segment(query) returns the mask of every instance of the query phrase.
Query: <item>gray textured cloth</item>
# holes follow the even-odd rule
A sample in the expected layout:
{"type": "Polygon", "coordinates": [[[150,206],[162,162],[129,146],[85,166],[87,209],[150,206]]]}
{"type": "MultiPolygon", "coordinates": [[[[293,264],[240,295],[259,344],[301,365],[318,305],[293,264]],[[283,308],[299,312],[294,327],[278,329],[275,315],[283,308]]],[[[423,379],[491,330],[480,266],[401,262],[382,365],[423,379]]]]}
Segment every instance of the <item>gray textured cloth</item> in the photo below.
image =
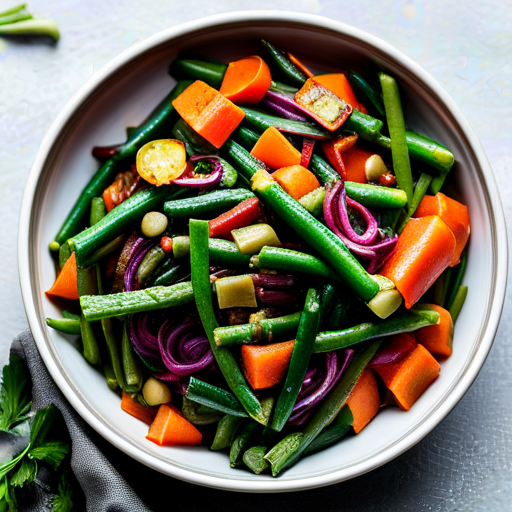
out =
{"type": "MultiPolygon", "coordinates": [[[[33,384],[33,409],[37,410],[48,406],[53,403],[61,412],[68,429],[72,441],[71,460],[71,467],[84,492],[87,512],[151,512],[116,468],[125,462],[125,455],[111,447],[78,416],[57,387],[47,370],[40,356],[30,331],[25,331],[15,338],[11,350],[27,361],[33,384]],[[114,465],[111,459],[115,459],[114,465]],[[107,456],[106,451],[110,452],[107,456]]],[[[41,486],[34,486],[33,493],[27,501],[31,502],[24,507],[26,511],[42,512],[48,509],[48,496],[41,486]]]]}

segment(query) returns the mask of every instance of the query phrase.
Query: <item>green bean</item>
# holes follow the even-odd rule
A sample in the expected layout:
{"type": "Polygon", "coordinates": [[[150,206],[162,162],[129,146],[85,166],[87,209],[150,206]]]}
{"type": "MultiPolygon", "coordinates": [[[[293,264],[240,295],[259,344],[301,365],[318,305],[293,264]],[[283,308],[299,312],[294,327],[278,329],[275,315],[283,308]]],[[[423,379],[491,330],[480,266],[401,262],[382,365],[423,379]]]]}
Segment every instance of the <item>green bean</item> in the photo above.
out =
{"type": "Polygon", "coordinates": [[[338,331],[324,332],[319,333],[316,339],[313,349],[314,353],[325,352],[345,348],[369,339],[401,333],[414,331],[422,327],[436,324],[439,319],[439,314],[432,308],[427,305],[421,304],[417,304],[414,308],[394,315],[384,320],[375,322],[368,322],[338,331]]]}
{"type": "Polygon", "coordinates": [[[190,400],[184,395],[182,405],[182,414],[186,419],[195,425],[207,425],[220,422],[218,421],[223,417],[223,413],[203,404],[190,400]]]}
{"type": "Polygon", "coordinates": [[[90,226],[92,226],[98,223],[102,218],[106,216],[107,212],[106,211],[106,206],[104,201],[102,197],[93,197],[91,201],[90,226]]]}
{"type": "Polygon", "coordinates": [[[80,318],[80,315],[77,315],[66,310],[63,310],[62,313],[63,317],[67,319],[78,320],[79,322],[80,318]]]}
{"type": "Polygon", "coordinates": [[[245,464],[253,473],[258,474],[262,473],[264,470],[268,468],[268,463],[264,457],[267,451],[267,447],[263,446],[254,446],[245,451],[243,455],[243,461],[245,464]]]}
{"type": "Polygon", "coordinates": [[[123,247],[126,241],[126,234],[122,234],[117,237],[95,251],[82,263],[83,267],[87,268],[98,263],[100,261],[114,252],[123,247]]]}
{"type": "Polygon", "coordinates": [[[122,340],[121,342],[122,364],[124,372],[125,391],[129,393],[135,393],[141,390],[143,380],[142,370],[139,362],[136,357],[132,346],[129,337],[126,322],[123,326],[122,340]]]}
{"type": "Polygon", "coordinates": [[[63,243],[59,248],[59,268],[62,269],[64,265],[71,255],[71,250],[68,244],[67,243],[63,243]]]}
{"type": "Polygon", "coordinates": [[[82,313],[80,320],[81,330],[81,334],[83,346],[83,354],[85,358],[90,364],[95,365],[100,363],[99,347],[91,324],[86,319],[82,313]]]}
{"type": "Polygon", "coordinates": [[[229,415],[240,417],[247,417],[248,415],[236,397],[230,392],[202,381],[195,377],[191,377],[185,393],[185,396],[189,399],[202,404],[229,415]]]}
{"type": "Polygon", "coordinates": [[[254,196],[254,194],[247,189],[238,189],[218,190],[199,196],[185,199],[168,201],[164,205],[164,212],[172,219],[177,219],[190,218],[191,215],[198,216],[206,216],[225,211],[254,196]]]}
{"type": "Polygon", "coordinates": [[[276,476],[284,469],[295,463],[324,428],[332,422],[342,409],[361,374],[364,369],[374,356],[381,344],[381,340],[375,340],[358,352],[347,370],[342,377],[309,419],[303,431],[289,435],[281,441],[268,452],[265,457],[272,467],[272,475],[276,476]]]}
{"type": "Polygon", "coordinates": [[[237,431],[236,436],[231,445],[229,458],[231,467],[235,467],[241,463],[244,452],[248,449],[258,434],[261,430],[261,425],[251,419],[247,419],[240,426],[237,431]]]}
{"type": "Polygon", "coordinates": [[[277,401],[271,425],[272,429],[278,432],[282,430],[292,411],[304,379],[317,334],[320,321],[321,307],[321,297],[315,288],[310,288],[307,295],[305,305],[301,316],[289,366],[283,387],[277,401]]]}
{"type": "Polygon", "coordinates": [[[137,274],[139,285],[142,287],[144,287],[158,267],[167,256],[161,247],[158,245],[150,249],[143,259],[139,267],[137,274]]]}
{"type": "Polygon", "coordinates": [[[217,153],[218,149],[216,148],[191,128],[183,119],[179,119],[174,126],[172,130],[172,134],[174,138],[184,143],[188,156],[199,155],[209,155],[217,153]]]}
{"type": "Polygon", "coordinates": [[[227,346],[236,345],[244,343],[256,343],[262,341],[272,341],[276,338],[290,336],[294,336],[298,327],[301,313],[297,312],[286,316],[269,319],[262,319],[253,323],[239,325],[218,327],[214,331],[215,343],[219,346],[227,346]]]}
{"type": "Polygon", "coordinates": [[[406,192],[409,208],[412,204],[413,196],[413,183],[409,155],[407,144],[405,123],[397,83],[392,77],[381,72],[379,76],[382,88],[387,122],[391,140],[391,150],[393,162],[393,167],[397,181],[398,186],[406,192]]]}
{"type": "Polygon", "coordinates": [[[72,335],[76,335],[80,334],[81,330],[80,324],[80,320],[72,319],[65,318],[59,319],[46,318],[46,322],[48,326],[63,333],[72,335]]]}
{"type": "Polygon", "coordinates": [[[227,414],[219,421],[214,439],[210,449],[214,451],[224,449],[230,447],[235,433],[237,429],[243,420],[241,417],[234,416],[227,414]]]}
{"type": "Polygon", "coordinates": [[[351,411],[347,404],[345,405],[330,424],[318,435],[304,451],[304,456],[310,455],[310,454],[327,448],[341,439],[351,430],[354,419],[351,411]]]}
{"type": "Polygon", "coordinates": [[[168,286],[161,286],[128,292],[100,296],[96,295],[88,295],[80,297],[80,303],[83,312],[87,320],[92,321],[129,314],[140,312],[157,310],[185,305],[193,302],[194,298],[191,282],[183,282],[168,286]]]}
{"type": "Polygon", "coordinates": [[[180,265],[175,265],[157,277],[151,282],[151,286],[169,286],[175,283],[183,274],[183,267],[180,265]]]}
{"type": "Polygon", "coordinates": [[[286,249],[266,246],[263,247],[258,255],[251,258],[251,263],[258,268],[279,270],[324,278],[334,281],[339,282],[340,279],[333,269],[322,261],[314,256],[297,251],[286,249]]]}
{"type": "Polygon", "coordinates": [[[269,419],[264,417],[262,408],[259,402],[252,392],[239,367],[234,357],[228,349],[217,346],[214,339],[214,330],[218,325],[213,308],[209,271],[209,259],[208,250],[209,228],[207,221],[191,219],[189,224],[190,236],[191,277],[194,297],[199,314],[214,356],[219,368],[227,382],[228,386],[238,398],[244,408],[253,419],[264,424],[269,419]]]}
{"type": "Polygon", "coordinates": [[[450,293],[449,293],[444,307],[449,310],[454,301],[457,294],[466,270],[467,262],[467,250],[464,250],[461,255],[460,262],[456,267],[454,267],[455,276],[453,280],[453,284],[450,282],[450,293]]]}
{"type": "Polygon", "coordinates": [[[285,52],[268,42],[262,39],[262,43],[266,49],[270,58],[272,59],[274,66],[281,75],[295,85],[302,86],[308,78],[302,70],[293,63],[285,52]]]}
{"type": "Polygon", "coordinates": [[[353,71],[345,71],[345,74],[352,86],[353,86],[365,95],[368,100],[378,114],[383,117],[385,116],[385,111],[383,102],[382,97],[378,90],[373,87],[359,74],[353,71]]]}
{"type": "Polygon", "coordinates": [[[180,80],[186,79],[189,80],[200,80],[217,89],[219,89],[228,66],[222,62],[192,59],[174,59],[170,66],[169,72],[175,79],[180,80]]]}
{"type": "Polygon", "coordinates": [[[427,174],[422,172],[420,176],[414,189],[413,197],[412,202],[406,213],[403,220],[397,230],[397,233],[401,233],[405,227],[408,221],[414,214],[425,195],[430,185],[432,180],[431,176],[427,174]]]}
{"type": "Polygon", "coordinates": [[[450,314],[452,318],[453,323],[455,324],[458,318],[467,296],[468,291],[468,287],[460,285],[452,303],[449,309],[450,314]]]}
{"type": "Polygon", "coordinates": [[[110,362],[106,362],[103,364],[103,368],[107,383],[108,387],[113,391],[115,391],[118,389],[119,385],[115,376],[115,373],[112,366],[110,362]]]}

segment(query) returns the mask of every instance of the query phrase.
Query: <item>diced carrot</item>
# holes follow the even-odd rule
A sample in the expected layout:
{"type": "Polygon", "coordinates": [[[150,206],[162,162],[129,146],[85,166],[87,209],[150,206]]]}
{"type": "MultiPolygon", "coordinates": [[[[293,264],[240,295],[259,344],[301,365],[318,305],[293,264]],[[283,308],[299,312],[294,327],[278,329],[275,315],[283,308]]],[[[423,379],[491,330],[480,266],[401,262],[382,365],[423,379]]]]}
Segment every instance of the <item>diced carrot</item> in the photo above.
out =
{"type": "Polygon", "coordinates": [[[456,247],[455,237],[447,225],[437,216],[428,216],[416,219],[410,219],[400,235],[394,252],[381,270],[380,274],[392,280],[404,299],[406,308],[411,308],[449,265],[456,247]]]}
{"type": "Polygon", "coordinates": [[[294,64],[309,78],[313,78],[314,74],[296,57],[290,53],[288,53],[288,56],[293,63],[294,64]]]}
{"type": "Polygon", "coordinates": [[[425,347],[418,344],[408,357],[396,364],[392,365],[375,366],[375,370],[379,375],[388,389],[392,392],[399,407],[408,411],[428,387],[438,376],[440,371],[440,365],[425,347]]]}
{"type": "Polygon", "coordinates": [[[299,165],[293,165],[293,166],[281,168],[276,171],[271,175],[273,179],[279,183],[287,193],[297,200],[321,186],[313,173],[307,169],[299,165]]]}
{"type": "Polygon", "coordinates": [[[434,325],[424,327],[417,330],[415,334],[418,342],[427,348],[432,354],[445,356],[449,357],[452,353],[453,330],[454,332],[453,322],[450,314],[446,309],[434,304],[429,304],[433,309],[439,313],[440,317],[439,323],[434,325]]]}
{"type": "Polygon", "coordinates": [[[196,445],[200,443],[202,439],[202,435],[193,424],[183,417],[179,411],[174,406],[165,404],[160,406],[154,420],[151,425],[146,439],[150,440],[158,445],[196,445]]]}
{"type": "Polygon", "coordinates": [[[350,410],[354,419],[352,425],[355,433],[358,434],[371,420],[376,414],[380,407],[380,397],[376,379],[371,369],[365,368],[362,373],[352,391],[346,403],[350,410]]]}
{"type": "Polygon", "coordinates": [[[231,231],[237,229],[248,226],[260,218],[262,213],[258,199],[256,197],[247,199],[228,211],[209,221],[209,236],[212,238],[231,238],[231,231]]]}
{"type": "Polygon", "coordinates": [[[241,351],[245,375],[253,389],[265,389],[273,386],[281,381],[284,376],[289,365],[295,341],[290,339],[290,341],[266,345],[243,345],[241,351]]]}
{"type": "Polygon", "coordinates": [[[342,156],[346,171],[347,180],[359,183],[367,183],[365,167],[366,162],[375,152],[370,151],[357,145],[353,145],[352,147],[343,152],[342,156]]]}
{"type": "Polygon", "coordinates": [[[251,155],[257,158],[267,165],[272,169],[277,169],[284,167],[300,164],[301,158],[301,152],[296,149],[288,140],[285,136],[274,127],[269,127],[260,137],[251,151],[251,155]]]}
{"type": "Polygon", "coordinates": [[[370,367],[375,368],[379,366],[399,363],[404,359],[410,355],[417,345],[416,339],[412,333],[401,333],[389,337],[384,342],[371,362],[370,367]]]}
{"type": "Polygon", "coordinates": [[[449,266],[453,266],[459,263],[461,254],[468,240],[470,232],[470,221],[467,207],[459,202],[439,192],[436,196],[425,196],[415,212],[414,217],[418,218],[430,215],[439,215],[452,231],[456,240],[456,249],[449,266]]]}
{"type": "Polygon", "coordinates": [[[342,73],[332,73],[330,74],[318,75],[314,77],[315,81],[323,85],[335,94],[341,99],[342,99],[352,106],[352,108],[356,108],[367,115],[368,112],[364,106],[359,103],[347,77],[342,73]]]}
{"type": "Polygon", "coordinates": [[[53,285],[46,293],[47,295],[64,298],[64,299],[75,300],[79,299],[77,284],[77,272],[76,257],[74,252],[73,252],[62,268],[53,285]]]}
{"type": "Polygon", "coordinates": [[[122,395],[121,405],[121,409],[131,415],[143,422],[149,425],[151,425],[157,413],[157,408],[145,406],[140,403],[136,400],[131,397],[129,393],[123,392],[122,395]]]}
{"type": "Polygon", "coordinates": [[[294,96],[295,102],[307,110],[314,119],[329,131],[334,131],[341,127],[352,111],[352,106],[320,83],[316,81],[316,78],[309,78],[298,92],[294,96]]]}
{"type": "Polygon", "coordinates": [[[179,95],[172,103],[177,112],[189,126],[217,148],[221,147],[245,116],[244,111],[207,84],[198,80],[192,84],[179,95]]]}
{"type": "Polygon", "coordinates": [[[225,74],[219,91],[227,98],[235,103],[248,104],[256,104],[260,102],[269,88],[272,80],[270,70],[268,66],[261,57],[254,55],[230,63],[225,74]]]}
{"type": "Polygon", "coordinates": [[[352,135],[342,136],[338,138],[329,140],[322,142],[322,148],[328,160],[342,178],[346,180],[346,169],[342,154],[343,153],[353,147],[359,137],[356,133],[352,135]]]}

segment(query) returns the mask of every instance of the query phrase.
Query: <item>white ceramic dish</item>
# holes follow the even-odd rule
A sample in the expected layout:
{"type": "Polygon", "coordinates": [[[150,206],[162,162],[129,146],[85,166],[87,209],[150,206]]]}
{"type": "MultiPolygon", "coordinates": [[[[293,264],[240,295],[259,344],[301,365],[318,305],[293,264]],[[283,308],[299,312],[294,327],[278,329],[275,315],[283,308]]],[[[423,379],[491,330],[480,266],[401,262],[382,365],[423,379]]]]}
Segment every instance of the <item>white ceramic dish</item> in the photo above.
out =
{"type": "Polygon", "coordinates": [[[255,492],[275,492],[307,489],[346,480],[374,469],[406,451],[432,430],[451,410],[467,391],[483,365],[493,342],[504,301],[507,267],[506,233],[502,208],[493,174],[478,140],[457,106],[437,82],[414,62],[380,39],[347,25],[320,17],[293,13],[265,11],[247,11],[204,18],[166,30],[130,48],[92,77],[63,109],[44,139],[27,182],[21,213],[19,235],[19,268],[24,302],[30,326],[42,357],[57,384],[78,413],[96,430],[114,445],[142,463],[171,476],[195,483],[224,489],[255,492]],[[44,296],[54,279],[54,266],[47,247],[79,193],[99,164],[90,155],[91,147],[97,144],[106,145],[124,140],[126,126],[137,125],[171,88],[173,82],[167,74],[168,65],[181,49],[192,49],[228,60],[255,52],[261,36],[312,61],[349,67],[385,69],[397,78],[405,94],[406,116],[411,127],[441,141],[455,153],[459,193],[470,209],[472,232],[469,260],[465,281],[469,288],[469,295],[456,327],[453,356],[442,364],[441,375],[407,414],[394,408],[385,410],[360,434],[308,458],[275,479],[229,468],[226,456],[203,448],[161,448],[146,440],[147,426],[121,411],[118,397],[107,389],[103,376],[90,367],[66,337],[46,327],[44,318],[58,316],[58,311],[44,296]]]}

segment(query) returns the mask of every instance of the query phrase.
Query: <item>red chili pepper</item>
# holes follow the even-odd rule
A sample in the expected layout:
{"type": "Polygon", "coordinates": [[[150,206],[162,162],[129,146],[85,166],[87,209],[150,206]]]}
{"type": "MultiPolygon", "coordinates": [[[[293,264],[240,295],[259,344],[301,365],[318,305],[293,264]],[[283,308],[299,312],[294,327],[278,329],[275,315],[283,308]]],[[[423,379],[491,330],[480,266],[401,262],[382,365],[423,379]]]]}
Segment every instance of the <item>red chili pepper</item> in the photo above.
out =
{"type": "Polygon", "coordinates": [[[303,141],[303,147],[302,149],[300,165],[306,168],[308,168],[313,152],[315,141],[316,140],[305,137],[303,141]]]}
{"type": "Polygon", "coordinates": [[[262,214],[258,199],[256,198],[249,198],[218,217],[209,221],[209,235],[213,238],[225,238],[230,236],[232,230],[248,226],[258,219],[262,214]]]}
{"type": "Polygon", "coordinates": [[[160,241],[160,246],[165,253],[171,253],[173,248],[173,245],[172,238],[167,236],[163,236],[160,241]]]}
{"type": "Polygon", "coordinates": [[[343,180],[346,180],[346,170],[341,153],[338,150],[336,146],[336,139],[333,140],[322,142],[322,148],[329,162],[335,169],[343,180]]]}

